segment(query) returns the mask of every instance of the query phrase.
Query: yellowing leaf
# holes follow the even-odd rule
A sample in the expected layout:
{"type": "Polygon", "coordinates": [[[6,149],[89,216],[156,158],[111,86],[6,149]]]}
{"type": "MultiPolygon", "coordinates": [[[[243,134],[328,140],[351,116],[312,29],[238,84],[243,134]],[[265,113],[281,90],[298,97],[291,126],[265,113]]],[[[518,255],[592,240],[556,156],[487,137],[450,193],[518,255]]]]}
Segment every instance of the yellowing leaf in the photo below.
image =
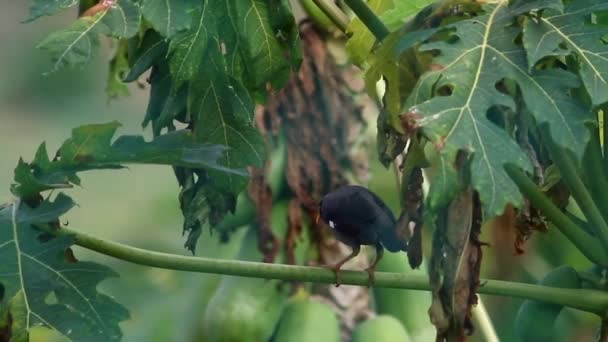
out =
{"type": "MultiPolygon", "coordinates": [[[[346,44],[346,50],[352,63],[356,64],[360,64],[364,63],[372,49],[376,41],[375,37],[367,28],[359,18],[355,17],[349,24],[347,28],[347,33],[351,35],[346,44]]],[[[376,15],[380,15],[389,9],[393,8],[394,5],[393,0],[369,0],[368,5],[376,15]]]]}

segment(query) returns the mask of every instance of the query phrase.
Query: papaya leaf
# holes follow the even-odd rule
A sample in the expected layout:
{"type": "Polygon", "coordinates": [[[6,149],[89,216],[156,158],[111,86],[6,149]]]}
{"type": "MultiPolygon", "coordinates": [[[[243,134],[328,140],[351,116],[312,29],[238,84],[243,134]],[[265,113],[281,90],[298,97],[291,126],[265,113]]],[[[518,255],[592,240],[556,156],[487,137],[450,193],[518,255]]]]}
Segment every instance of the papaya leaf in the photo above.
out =
{"type": "Polygon", "coordinates": [[[548,56],[561,56],[569,54],[575,54],[580,66],[579,73],[585,87],[594,105],[598,105],[608,101],[608,46],[603,39],[608,33],[608,26],[593,23],[592,16],[596,13],[602,11],[608,11],[608,2],[601,0],[570,1],[565,7],[563,12],[551,9],[545,10],[542,16],[536,20],[529,19],[525,21],[523,42],[526,52],[530,69],[541,59],[548,56]]]}
{"type": "Polygon", "coordinates": [[[516,0],[510,7],[512,12],[518,14],[522,14],[530,12],[535,12],[541,10],[548,9],[552,9],[559,12],[563,12],[564,6],[562,0],[516,0]]]}
{"type": "Polygon", "coordinates": [[[205,2],[201,10],[197,10],[192,18],[192,22],[191,29],[175,36],[171,41],[169,47],[169,52],[171,55],[169,65],[174,81],[178,86],[182,83],[190,79],[197,74],[199,69],[202,65],[203,55],[209,43],[211,31],[214,25],[207,22],[213,22],[215,19],[210,7],[213,6],[209,2],[205,2]]]}
{"type": "MultiPolygon", "coordinates": [[[[289,71],[293,65],[298,65],[291,60],[298,58],[299,54],[292,52],[285,54],[285,46],[291,48],[298,35],[286,37],[280,30],[274,31],[270,18],[270,10],[267,2],[251,0],[231,0],[229,1],[212,1],[206,2],[194,14],[190,30],[186,31],[175,36],[170,45],[171,60],[170,65],[172,73],[177,84],[190,79],[197,73],[201,65],[208,62],[203,60],[203,53],[212,40],[221,44],[224,58],[221,64],[225,71],[246,85],[249,90],[265,93],[266,89],[266,83],[271,82],[274,88],[279,88],[286,82],[289,71]],[[289,38],[293,41],[286,44],[285,38],[289,38]]],[[[289,16],[293,23],[293,16],[289,16]]]]}
{"type": "Polygon", "coordinates": [[[114,99],[123,96],[128,96],[130,93],[128,87],[122,80],[129,70],[129,67],[127,57],[127,41],[125,40],[120,42],[117,50],[109,65],[108,75],[106,89],[106,93],[109,99],[114,99]]]}
{"type": "MultiPolygon", "coordinates": [[[[207,78],[198,78],[191,82],[190,93],[201,94],[199,98],[192,99],[189,106],[191,110],[190,114],[195,124],[194,133],[199,141],[211,144],[220,144],[229,148],[220,160],[221,164],[231,169],[237,169],[252,165],[259,167],[263,165],[265,157],[263,139],[252,122],[254,103],[246,89],[238,82],[224,73],[216,67],[223,59],[220,46],[215,42],[209,46],[209,62],[202,71],[207,78]]],[[[246,183],[246,179],[225,173],[219,173],[211,171],[211,175],[221,187],[235,194],[241,191],[246,183]]]]}
{"type": "Polygon", "coordinates": [[[395,30],[402,26],[407,20],[424,8],[434,2],[433,0],[412,0],[408,1],[396,1],[394,7],[386,11],[379,16],[382,21],[389,29],[391,31],[395,30]]]}
{"type": "Polygon", "coordinates": [[[129,47],[128,60],[130,68],[128,74],[124,76],[123,82],[132,82],[141,77],[143,73],[149,69],[163,57],[167,53],[168,43],[155,31],[148,29],[140,42],[138,38],[132,38],[129,42],[129,47]]]}
{"type": "MultiPolygon", "coordinates": [[[[291,50],[289,54],[285,54],[284,47],[293,45],[297,40],[298,35],[291,36],[292,43],[285,43],[286,38],[283,33],[272,28],[270,12],[277,10],[269,7],[268,1],[250,0],[234,0],[226,1],[227,15],[229,22],[222,23],[218,30],[221,38],[224,34],[223,30],[231,28],[235,31],[236,41],[231,42],[234,46],[228,47],[228,51],[238,49],[242,57],[245,70],[244,84],[249,88],[264,92],[267,82],[271,83],[274,89],[278,89],[287,81],[287,77],[292,67],[300,64],[291,60],[299,59],[300,54],[291,50]]],[[[287,17],[285,13],[283,21],[290,20],[295,23],[293,16],[287,17]]],[[[296,50],[300,51],[298,46],[296,50]]]]}
{"type": "Polygon", "coordinates": [[[162,62],[153,68],[150,77],[151,88],[150,95],[145,117],[143,123],[144,128],[151,122],[154,135],[159,136],[163,128],[174,130],[173,121],[175,117],[186,110],[188,84],[181,85],[178,90],[169,70],[169,66],[166,63],[162,62]]]}
{"type": "Polygon", "coordinates": [[[189,0],[173,0],[169,1],[163,0],[143,0],[141,7],[141,12],[145,19],[151,23],[155,30],[165,37],[170,38],[180,31],[188,29],[190,26],[192,10],[196,7],[196,2],[189,0]]]}
{"type": "Polygon", "coordinates": [[[576,77],[566,71],[554,70],[529,74],[524,49],[514,43],[521,30],[511,26],[514,18],[506,3],[484,5],[486,13],[477,17],[446,26],[448,39],[425,43],[419,48],[423,51],[436,51],[440,53],[434,60],[435,70],[423,75],[408,100],[407,112],[420,117],[417,121],[423,132],[449,160],[453,161],[458,150],[463,150],[472,154],[471,169],[471,183],[479,193],[487,219],[500,214],[508,202],[520,206],[523,198],[503,167],[507,163],[513,163],[526,170],[531,170],[531,163],[527,156],[507,133],[489,120],[487,114],[490,108],[500,106],[514,109],[515,103],[511,97],[497,90],[496,84],[505,79],[512,79],[519,85],[525,104],[539,124],[549,124],[551,134],[559,144],[575,152],[578,157],[582,156],[589,135],[584,123],[591,119],[590,111],[572,99],[567,92],[577,86],[576,77]],[[450,94],[445,96],[437,96],[439,90],[450,94]]]}
{"type": "Polygon", "coordinates": [[[30,13],[28,19],[25,20],[25,22],[30,22],[35,20],[40,17],[45,16],[52,15],[61,11],[69,8],[78,4],[79,0],[32,0],[30,7],[30,13]]]}
{"type": "Polygon", "coordinates": [[[33,326],[42,325],[55,330],[62,334],[70,341],[120,341],[122,334],[118,324],[129,317],[128,311],[109,297],[98,292],[96,288],[100,282],[109,277],[116,277],[116,273],[106,266],[90,262],[76,261],[69,249],[73,242],[70,236],[51,237],[33,226],[58,222],[58,218],[75,205],[67,195],[59,194],[54,202],[44,201],[37,207],[32,209],[23,203],[14,203],[0,208],[0,261],[0,286],[4,295],[0,299],[0,313],[11,318],[5,321],[11,325],[10,330],[15,341],[27,340],[29,331],[33,326]]]}
{"type": "Polygon", "coordinates": [[[191,132],[185,130],[172,132],[155,138],[150,142],[145,142],[142,136],[122,136],[112,142],[113,136],[120,125],[118,122],[81,126],[73,130],[72,137],[66,140],[58,151],[55,160],[49,160],[45,144],[40,145],[33,162],[27,163],[21,160],[15,170],[15,182],[10,189],[16,196],[28,198],[42,191],[57,188],[65,188],[81,184],[76,172],[97,169],[112,169],[123,168],[122,164],[130,163],[145,164],[160,164],[207,169],[213,169],[223,173],[230,173],[234,176],[241,178],[246,175],[246,171],[227,168],[217,163],[225,151],[225,147],[196,142],[191,132]]]}
{"type": "Polygon", "coordinates": [[[457,170],[451,161],[447,159],[445,154],[439,154],[437,157],[435,171],[432,176],[432,181],[430,185],[429,196],[427,196],[426,201],[429,209],[429,213],[435,213],[440,209],[448,206],[450,202],[457,194],[463,190],[462,183],[457,170]]]}
{"type": "Polygon", "coordinates": [[[99,35],[102,34],[120,38],[129,38],[136,34],[139,28],[140,20],[139,7],[129,0],[117,0],[115,4],[107,9],[92,16],[87,16],[79,18],[67,28],[53,33],[41,42],[37,47],[50,53],[53,63],[51,70],[53,72],[65,67],[83,66],[90,60],[94,51],[99,46],[99,35]]]}
{"type": "Polygon", "coordinates": [[[115,3],[104,13],[106,13],[103,19],[103,23],[109,28],[111,36],[118,38],[129,38],[138,33],[141,16],[139,6],[131,0],[115,0],[115,3]]]}

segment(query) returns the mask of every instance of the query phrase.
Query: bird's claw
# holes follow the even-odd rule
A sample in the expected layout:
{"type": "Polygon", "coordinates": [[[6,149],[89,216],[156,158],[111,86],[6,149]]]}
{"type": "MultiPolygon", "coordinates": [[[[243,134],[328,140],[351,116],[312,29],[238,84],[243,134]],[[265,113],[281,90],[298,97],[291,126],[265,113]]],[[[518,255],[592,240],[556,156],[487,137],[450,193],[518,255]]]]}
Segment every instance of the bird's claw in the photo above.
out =
{"type": "Polygon", "coordinates": [[[366,270],[368,274],[369,280],[369,285],[370,287],[375,285],[375,267],[370,267],[366,269],[366,270]]]}
{"type": "Polygon", "coordinates": [[[341,285],[340,268],[341,265],[335,265],[328,268],[333,271],[335,275],[335,286],[338,287],[341,285]]]}

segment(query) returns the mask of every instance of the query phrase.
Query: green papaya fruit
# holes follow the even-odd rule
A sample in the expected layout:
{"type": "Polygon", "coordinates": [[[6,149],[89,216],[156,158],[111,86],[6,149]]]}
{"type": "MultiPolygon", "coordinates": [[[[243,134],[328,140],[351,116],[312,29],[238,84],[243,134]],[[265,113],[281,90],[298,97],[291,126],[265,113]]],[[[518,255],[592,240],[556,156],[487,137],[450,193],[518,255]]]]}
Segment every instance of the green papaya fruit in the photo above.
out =
{"type": "MultiPolygon", "coordinates": [[[[227,276],[222,276],[217,290],[207,306],[203,319],[202,329],[206,333],[202,340],[212,342],[234,342],[238,341],[265,342],[271,337],[289,296],[289,286],[281,286],[281,281],[273,280],[227,276]]],[[[261,261],[263,256],[258,249],[257,228],[250,226],[247,231],[240,250],[238,258],[242,260],[261,261]]],[[[271,225],[274,233],[279,237],[283,237],[287,230],[287,222],[288,202],[280,202],[273,206],[271,213],[271,225]]]]}
{"type": "MultiPolygon", "coordinates": [[[[560,313],[563,308],[561,305],[529,300],[525,300],[518,311],[515,322],[515,326],[516,332],[521,341],[533,341],[537,342],[550,341],[558,341],[560,340],[555,332],[554,324],[560,313]]],[[[581,281],[576,270],[569,266],[564,265],[554,269],[545,276],[539,283],[541,285],[565,288],[581,288],[581,281]]]]}
{"type": "Polygon", "coordinates": [[[385,315],[381,315],[368,320],[358,325],[353,332],[352,339],[353,342],[385,341],[392,341],[407,342],[411,340],[407,332],[399,320],[391,316],[385,315]]]}
{"type": "Polygon", "coordinates": [[[303,342],[340,342],[340,331],[339,322],[333,310],[327,305],[323,303],[306,299],[298,299],[290,301],[282,315],[276,332],[272,340],[274,342],[292,341],[303,342]]]}
{"type": "MultiPolygon", "coordinates": [[[[419,313],[426,313],[431,304],[431,294],[427,292],[411,290],[383,288],[373,287],[373,296],[376,312],[380,315],[389,315],[399,320],[411,337],[415,340],[425,340],[432,339],[435,334],[435,329],[429,319],[428,315],[419,313]]],[[[406,253],[385,253],[383,258],[377,266],[377,272],[389,272],[411,274],[424,272],[425,266],[423,263],[419,270],[411,270],[408,264],[406,253]]]]}

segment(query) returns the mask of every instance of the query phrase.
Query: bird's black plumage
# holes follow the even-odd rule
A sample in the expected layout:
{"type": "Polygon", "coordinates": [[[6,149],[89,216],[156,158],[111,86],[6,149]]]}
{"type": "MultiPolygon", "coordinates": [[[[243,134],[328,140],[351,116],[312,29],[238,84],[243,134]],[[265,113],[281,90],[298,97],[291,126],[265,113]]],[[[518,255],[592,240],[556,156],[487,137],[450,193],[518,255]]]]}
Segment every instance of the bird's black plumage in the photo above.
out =
{"type": "Polygon", "coordinates": [[[376,260],[370,268],[370,276],[373,280],[373,273],[375,266],[382,256],[384,247],[393,253],[405,249],[405,245],[399,237],[396,230],[396,219],[391,211],[379,197],[364,187],[352,185],[348,185],[329,193],[322,198],[320,205],[320,216],[332,229],[337,239],[353,248],[353,253],[333,268],[337,272],[343,264],[358,254],[361,245],[372,245],[376,247],[377,255],[376,260]]]}

